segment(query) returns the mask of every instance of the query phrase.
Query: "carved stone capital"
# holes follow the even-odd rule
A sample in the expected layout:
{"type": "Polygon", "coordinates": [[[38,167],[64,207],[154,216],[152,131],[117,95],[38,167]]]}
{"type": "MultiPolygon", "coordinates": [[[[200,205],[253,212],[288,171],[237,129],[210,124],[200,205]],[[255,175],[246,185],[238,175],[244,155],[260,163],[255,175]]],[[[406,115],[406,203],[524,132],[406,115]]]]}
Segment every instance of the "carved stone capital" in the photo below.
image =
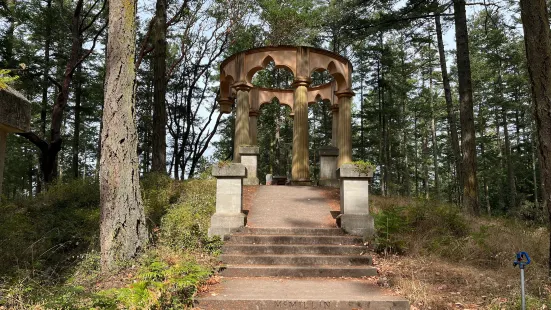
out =
{"type": "Polygon", "coordinates": [[[238,82],[234,84],[231,86],[237,90],[235,91],[249,91],[254,87],[252,84],[245,82],[238,82]]]}
{"type": "Polygon", "coordinates": [[[339,91],[334,94],[339,98],[350,98],[354,96],[355,94],[352,90],[348,89],[347,90],[339,91]]]}
{"type": "Polygon", "coordinates": [[[231,98],[223,98],[219,100],[220,110],[221,113],[226,113],[224,114],[231,113],[232,107],[234,100],[231,98]]]}
{"type": "Polygon", "coordinates": [[[297,87],[301,86],[310,87],[308,86],[312,83],[312,79],[308,77],[305,77],[297,76],[294,81],[292,85],[293,88],[297,88],[297,87]]]}

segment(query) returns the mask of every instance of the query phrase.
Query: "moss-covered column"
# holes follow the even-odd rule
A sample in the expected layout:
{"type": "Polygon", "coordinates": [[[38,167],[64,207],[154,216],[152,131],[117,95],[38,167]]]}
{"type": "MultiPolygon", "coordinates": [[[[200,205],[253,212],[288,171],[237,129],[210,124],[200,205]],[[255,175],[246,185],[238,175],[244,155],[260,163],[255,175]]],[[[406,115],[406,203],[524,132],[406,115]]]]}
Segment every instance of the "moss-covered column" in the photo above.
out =
{"type": "Polygon", "coordinates": [[[351,132],[352,128],[351,109],[351,103],[354,93],[349,90],[345,91],[339,92],[336,94],[338,98],[339,105],[338,118],[338,141],[337,141],[339,150],[338,167],[341,167],[342,163],[352,162],[352,136],[351,132]]]}
{"type": "Polygon", "coordinates": [[[339,116],[339,107],[336,103],[331,106],[332,110],[332,133],[331,146],[338,148],[338,136],[339,116]]]}
{"type": "Polygon", "coordinates": [[[257,130],[258,122],[259,111],[255,110],[251,110],[249,113],[249,124],[250,140],[250,144],[253,145],[257,145],[258,143],[257,139],[258,133],[258,128],[257,130]]]}
{"type": "Polygon", "coordinates": [[[308,129],[308,105],[307,98],[308,86],[311,81],[307,78],[297,78],[293,85],[295,89],[294,96],[294,114],[293,141],[292,175],[292,183],[298,185],[310,185],[309,170],[308,129]]]}
{"type": "Polygon", "coordinates": [[[239,147],[243,145],[250,145],[249,126],[249,112],[250,108],[249,97],[249,92],[253,85],[246,83],[240,83],[233,85],[236,89],[237,93],[237,105],[235,129],[234,148],[234,163],[240,163],[239,147]]]}

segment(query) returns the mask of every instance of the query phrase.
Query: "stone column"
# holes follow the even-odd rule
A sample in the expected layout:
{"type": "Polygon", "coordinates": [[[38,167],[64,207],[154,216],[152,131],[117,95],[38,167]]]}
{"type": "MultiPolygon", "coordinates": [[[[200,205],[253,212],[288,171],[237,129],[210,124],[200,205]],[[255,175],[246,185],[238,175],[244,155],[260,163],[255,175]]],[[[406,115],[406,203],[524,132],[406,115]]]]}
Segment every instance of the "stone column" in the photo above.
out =
{"type": "Polygon", "coordinates": [[[309,169],[308,120],[308,102],[307,98],[308,86],[310,83],[310,78],[297,78],[293,85],[295,89],[294,96],[294,117],[293,136],[292,177],[291,181],[293,185],[311,185],[309,173],[309,169]]]}
{"type": "Polygon", "coordinates": [[[214,165],[212,169],[212,175],[217,178],[216,197],[216,211],[211,218],[211,226],[208,231],[209,236],[217,235],[222,237],[240,229],[245,225],[246,216],[242,211],[243,179],[246,175],[246,169],[244,165],[237,163],[222,165],[214,165]]]}
{"type": "Polygon", "coordinates": [[[352,127],[351,110],[351,103],[354,93],[348,90],[347,91],[339,92],[336,94],[338,98],[339,106],[338,119],[338,141],[337,141],[339,150],[338,167],[341,167],[342,163],[347,163],[352,161],[352,136],[351,131],[352,127]]]}
{"type": "Polygon", "coordinates": [[[241,156],[241,162],[246,168],[246,177],[243,182],[244,185],[259,185],[259,180],[257,176],[257,166],[259,151],[259,146],[239,146],[239,152],[241,156]]]}
{"type": "Polygon", "coordinates": [[[336,148],[338,148],[338,141],[339,111],[339,106],[336,104],[332,104],[331,109],[332,107],[332,134],[331,145],[336,148]]]}
{"type": "Polygon", "coordinates": [[[366,240],[374,235],[374,219],[369,213],[369,180],[373,175],[372,167],[360,167],[354,164],[349,163],[345,163],[337,170],[337,174],[340,180],[340,194],[341,198],[340,203],[341,213],[336,220],[340,223],[340,227],[349,234],[363,236],[366,240]]]}
{"type": "Polygon", "coordinates": [[[259,111],[257,110],[251,110],[249,113],[249,124],[250,140],[250,144],[252,145],[256,145],[258,144],[257,139],[258,131],[257,127],[258,121],[259,111]]]}
{"type": "Polygon", "coordinates": [[[5,163],[6,148],[7,138],[7,132],[3,131],[0,127],[0,201],[2,196],[3,175],[5,163]]]}
{"type": "Polygon", "coordinates": [[[339,183],[337,177],[337,168],[338,148],[331,146],[326,146],[319,149],[320,163],[320,176],[319,185],[322,186],[335,187],[339,187],[339,183]]]}
{"type": "Polygon", "coordinates": [[[246,145],[250,145],[249,128],[249,113],[250,107],[249,96],[249,92],[252,87],[249,83],[239,83],[234,85],[236,89],[237,93],[237,101],[236,105],[237,107],[235,125],[234,152],[234,163],[240,163],[239,146],[246,145]]]}

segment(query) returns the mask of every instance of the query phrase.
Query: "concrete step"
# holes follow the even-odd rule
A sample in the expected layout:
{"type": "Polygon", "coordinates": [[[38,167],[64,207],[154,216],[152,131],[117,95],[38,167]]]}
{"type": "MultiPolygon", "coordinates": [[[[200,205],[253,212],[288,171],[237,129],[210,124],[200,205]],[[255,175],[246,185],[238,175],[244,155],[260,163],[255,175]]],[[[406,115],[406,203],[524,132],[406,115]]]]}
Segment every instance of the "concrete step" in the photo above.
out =
{"type": "Polygon", "coordinates": [[[326,279],[322,281],[318,279],[293,279],[251,278],[243,279],[237,278],[223,278],[221,284],[213,287],[211,291],[200,296],[196,300],[196,308],[207,310],[214,309],[218,310],[277,309],[340,309],[409,310],[409,304],[407,300],[394,295],[389,291],[378,288],[376,284],[367,280],[353,279],[326,279]]]}
{"type": "Polygon", "coordinates": [[[234,254],[223,254],[218,257],[222,263],[233,265],[283,265],[306,266],[321,265],[344,266],[372,266],[372,258],[367,255],[363,256],[355,255],[266,255],[234,254]]]}
{"type": "Polygon", "coordinates": [[[305,235],[328,236],[340,236],[345,235],[343,231],[339,228],[289,228],[285,227],[279,228],[270,228],[246,227],[240,232],[234,235],[246,234],[269,235],[305,235]]]}
{"type": "Polygon", "coordinates": [[[342,235],[344,236],[303,235],[240,235],[236,234],[229,237],[227,244],[301,244],[312,245],[316,244],[331,245],[363,245],[363,240],[359,237],[342,235]]]}
{"type": "Polygon", "coordinates": [[[227,277],[337,277],[350,277],[357,278],[373,276],[377,276],[377,269],[373,267],[363,266],[335,266],[331,265],[309,266],[281,265],[228,265],[221,273],[222,276],[227,277]]]}
{"type": "Polygon", "coordinates": [[[359,255],[368,251],[365,246],[343,245],[285,245],[281,244],[277,245],[267,244],[225,244],[222,249],[222,253],[227,254],[307,254],[341,255],[359,255]]]}

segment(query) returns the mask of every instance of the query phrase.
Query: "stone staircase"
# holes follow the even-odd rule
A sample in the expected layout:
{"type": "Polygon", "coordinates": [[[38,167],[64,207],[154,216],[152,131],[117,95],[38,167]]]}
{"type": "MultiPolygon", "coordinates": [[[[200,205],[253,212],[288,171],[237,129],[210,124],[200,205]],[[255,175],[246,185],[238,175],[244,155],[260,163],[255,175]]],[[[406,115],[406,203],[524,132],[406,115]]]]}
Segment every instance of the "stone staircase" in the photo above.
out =
{"type": "Polygon", "coordinates": [[[358,278],[377,275],[376,268],[372,267],[371,257],[367,253],[367,248],[363,245],[362,238],[346,235],[339,228],[246,228],[241,232],[232,234],[227,240],[222,250],[221,261],[226,265],[221,275],[225,277],[292,277],[296,278],[305,277],[345,277],[358,278]]]}
{"type": "Polygon", "coordinates": [[[247,216],[248,227],[226,237],[220,258],[222,265],[220,283],[210,287],[208,292],[202,292],[194,302],[197,309],[233,310],[260,309],[342,309],[409,310],[409,304],[407,300],[398,296],[390,290],[380,288],[376,281],[377,270],[373,266],[368,250],[359,237],[347,235],[340,229],[335,227],[330,207],[320,187],[259,186],[247,216]]]}

